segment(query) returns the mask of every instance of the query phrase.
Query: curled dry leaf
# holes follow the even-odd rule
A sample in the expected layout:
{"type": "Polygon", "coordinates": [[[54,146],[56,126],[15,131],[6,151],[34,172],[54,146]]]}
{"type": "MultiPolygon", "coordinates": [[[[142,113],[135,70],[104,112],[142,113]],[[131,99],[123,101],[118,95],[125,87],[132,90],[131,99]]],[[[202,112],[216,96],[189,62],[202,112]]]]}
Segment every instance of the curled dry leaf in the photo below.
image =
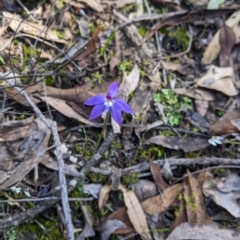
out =
{"type": "Polygon", "coordinates": [[[197,81],[196,86],[207,88],[219,91],[229,96],[234,96],[238,94],[238,91],[233,82],[234,80],[234,71],[232,67],[223,68],[217,67],[212,65],[209,69],[206,74],[197,81]]]}
{"type": "MultiPolygon", "coordinates": [[[[220,52],[221,48],[220,41],[219,42],[220,34],[220,30],[218,30],[212,39],[205,51],[202,60],[202,64],[210,64],[212,63],[214,59],[216,59],[220,52]]],[[[240,19],[240,11],[236,11],[227,19],[225,23],[226,25],[227,26],[232,29],[235,35],[235,38],[237,42],[238,38],[240,35],[239,23],[240,19]]]]}
{"type": "Polygon", "coordinates": [[[145,144],[149,144],[153,143],[167,148],[172,149],[178,150],[181,149],[185,152],[190,152],[199,150],[204,148],[208,146],[209,144],[207,139],[193,138],[182,138],[175,136],[171,136],[167,137],[163,136],[155,136],[151,138],[142,143],[145,144]]]}

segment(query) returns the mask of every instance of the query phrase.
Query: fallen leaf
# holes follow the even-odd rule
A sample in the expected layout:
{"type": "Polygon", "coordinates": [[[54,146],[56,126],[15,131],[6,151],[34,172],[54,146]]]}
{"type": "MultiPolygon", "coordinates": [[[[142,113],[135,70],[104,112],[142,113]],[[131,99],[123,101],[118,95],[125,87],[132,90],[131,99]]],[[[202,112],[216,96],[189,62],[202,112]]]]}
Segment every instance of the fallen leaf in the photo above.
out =
{"type": "Polygon", "coordinates": [[[190,152],[199,150],[204,148],[208,146],[209,144],[207,139],[195,138],[182,138],[175,136],[171,136],[167,137],[163,136],[155,136],[143,142],[143,144],[149,144],[153,143],[167,148],[172,149],[178,150],[181,149],[185,152],[190,152]]]}
{"type": "Polygon", "coordinates": [[[201,116],[205,116],[207,113],[209,105],[208,101],[200,100],[194,100],[195,105],[197,110],[201,115],[201,116]]]}
{"type": "Polygon", "coordinates": [[[112,233],[113,234],[116,230],[121,229],[128,228],[124,223],[118,220],[108,220],[102,224],[101,229],[101,240],[108,240],[112,233]]]}
{"type": "Polygon", "coordinates": [[[99,196],[98,205],[99,209],[102,210],[102,209],[108,200],[109,196],[109,194],[112,188],[111,189],[111,185],[104,185],[101,189],[99,196]]]}
{"type": "Polygon", "coordinates": [[[188,179],[184,181],[184,186],[183,197],[185,201],[186,207],[187,219],[189,223],[194,224],[202,224],[210,221],[210,219],[207,215],[205,209],[204,201],[202,192],[199,185],[197,181],[191,174],[189,170],[187,170],[188,179]]]}
{"type": "Polygon", "coordinates": [[[150,168],[150,170],[152,174],[154,180],[157,185],[160,189],[162,191],[169,187],[169,186],[164,180],[161,175],[159,166],[155,164],[150,160],[149,162],[150,168]]]}
{"type": "Polygon", "coordinates": [[[155,184],[151,181],[144,179],[139,179],[138,182],[132,185],[131,186],[133,190],[139,201],[141,201],[146,200],[146,199],[154,196],[158,194],[158,192],[155,184]]]}
{"type": "Polygon", "coordinates": [[[219,41],[221,48],[219,56],[219,63],[220,67],[228,67],[232,64],[230,64],[231,54],[232,49],[235,44],[236,38],[235,40],[235,35],[232,29],[225,24],[224,23],[222,27],[220,30],[220,34],[219,41]]]}
{"type": "Polygon", "coordinates": [[[69,117],[86,124],[92,126],[97,126],[97,124],[93,122],[92,122],[78,114],[74,109],[69,106],[68,105],[65,101],[60,99],[51,97],[47,97],[39,96],[40,99],[46,102],[52,107],[61,113],[65,116],[69,117]]]}
{"type": "Polygon", "coordinates": [[[207,90],[200,89],[194,88],[196,89],[187,88],[189,89],[183,88],[175,88],[173,91],[178,94],[180,95],[184,95],[195,99],[198,100],[207,101],[211,101],[215,100],[216,97],[215,94],[214,94],[207,90]]]}
{"type": "Polygon", "coordinates": [[[233,82],[234,75],[234,71],[232,67],[222,68],[212,65],[204,76],[203,76],[197,81],[196,86],[207,88],[219,91],[229,96],[234,96],[238,94],[238,91],[233,82]]]}
{"type": "Polygon", "coordinates": [[[182,190],[183,188],[182,184],[176,184],[169,187],[162,192],[162,194],[149,198],[141,203],[141,205],[144,211],[145,212],[150,215],[154,214],[155,213],[159,214],[163,212],[169,207],[171,206],[178,196],[182,190]]]}
{"type": "Polygon", "coordinates": [[[227,175],[226,177],[222,177],[217,179],[215,179],[216,183],[216,188],[220,191],[224,193],[228,193],[232,191],[236,192],[240,192],[240,186],[239,181],[240,183],[240,177],[238,173],[231,171],[227,171],[227,175]]]}
{"type": "MultiPolygon", "coordinates": [[[[154,214],[155,213],[159,214],[165,211],[168,207],[172,206],[178,195],[179,195],[183,188],[182,184],[174,184],[176,185],[171,186],[163,191],[162,194],[149,198],[142,202],[141,201],[141,206],[144,212],[145,212],[150,215],[154,214]]],[[[126,207],[122,207],[117,210],[108,216],[108,220],[116,219],[121,221],[127,226],[130,228],[134,228],[128,216],[126,207]]],[[[115,233],[122,234],[126,234],[132,232],[132,231],[125,229],[121,229],[123,230],[117,230],[117,232],[115,233]]]]}
{"type": "MultiPolygon", "coordinates": [[[[219,39],[220,37],[220,30],[218,30],[215,34],[205,51],[203,55],[202,61],[202,64],[210,64],[216,59],[220,52],[221,48],[219,39]]],[[[238,24],[240,20],[240,11],[235,11],[225,22],[226,26],[227,26],[232,29],[235,34],[235,39],[238,40],[239,33],[239,29],[238,24]]]]}
{"type": "Polygon", "coordinates": [[[153,239],[152,238],[148,227],[147,221],[142,208],[137,198],[134,193],[130,190],[128,190],[122,185],[120,185],[119,189],[123,192],[124,200],[124,202],[128,210],[127,209],[128,216],[131,221],[131,222],[134,227],[134,228],[142,238],[149,240],[153,239]]]}
{"type": "Polygon", "coordinates": [[[175,239],[182,240],[188,239],[201,240],[208,240],[212,239],[217,240],[238,240],[239,238],[239,231],[225,228],[224,229],[220,228],[217,224],[213,223],[209,224],[197,225],[192,225],[188,223],[183,223],[180,225],[175,229],[173,231],[167,238],[166,240],[177,240],[175,239]]]}
{"type": "Polygon", "coordinates": [[[239,132],[238,128],[233,124],[232,125],[232,120],[234,124],[234,120],[240,118],[240,110],[234,110],[236,111],[231,111],[227,112],[219,119],[211,125],[210,126],[210,133],[213,135],[220,135],[230,133],[235,133],[239,132]]]}
{"type": "Polygon", "coordinates": [[[102,29],[102,26],[100,25],[98,25],[95,29],[91,39],[88,43],[85,50],[78,55],[74,58],[75,61],[79,61],[79,62],[86,58],[89,54],[94,53],[96,50],[96,44],[98,40],[98,35],[102,29]]]}
{"type": "Polygon", "coordinates": [[[126,101],[131,93],[133,93],[137,87],[140,79],[140,72],[138,66],[135,64],[132,70],[128,76],[124,71],[124,74],[122,82],[120,86],[119,87],[119,93],[118,95],[120,96],[126,101]]]}
{"type": "Polygon", "coordinates": [[[240,218],[240,209],[238,204],[238,200],[240,197],[240,193],[235,191],[231,191],[227,192],[232,188],[235,188],[234,184],[228,183],[229,186],[226,185],[225,188],[223,183],[218,186],[220,188],[214,187],[212,186],[212,182],[215,181],[219,184],[220,181],[220,184],[222,180],[218,178],[215,179],[210,175],[206,180],[203,186],[203,194],[207,197],[211,197],[212,200],[218,205],[222,207],[227,210],[230,214],[236,218],[240,218]],[[222,188],[223,192],[220,190],[218,190],[222,188]]]}

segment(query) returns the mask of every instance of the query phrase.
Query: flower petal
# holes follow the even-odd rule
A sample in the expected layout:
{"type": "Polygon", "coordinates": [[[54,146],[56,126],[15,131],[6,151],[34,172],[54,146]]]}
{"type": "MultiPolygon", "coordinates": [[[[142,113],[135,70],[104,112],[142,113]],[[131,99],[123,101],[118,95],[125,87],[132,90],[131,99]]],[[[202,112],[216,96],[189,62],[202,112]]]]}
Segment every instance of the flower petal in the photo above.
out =
{"type": "Polygon", "coordinates": [[[102,95],[97,95],[95,96],[90,98],[83,103],[86,105],[90,105],[88,106],[103,104],[105,101],[105,97],[102,95]]]}
{"type": "Polygon", "coordinates": [[[113,107],[115,107],[124,112],[129,113],[133,113],[133,112],[132,108],[123,100],[118,98],[116,99],[114,99],[113,102],[113,107]]]}
{"type": "Polygon", "coordinates": [[[104,104],[100,104],[95,106],[93,107],[95,108],[93,108],[89,117],[89,120],[92,120],[98,117],[104,112],[105,108],[104,104]]]}
{"type": "Polygon", "coordinates": [[[121,113],[121,111],[117,108],[111,107],[110,112],[111,110],[111,115],[115,122],[120,126],[122,122],[121,113]]]}
{"type": "Polygon", "coordinates": [[[216,138],[215,140],[214,140],[216,144],[222,144],[222,141],[216,138]]]}
{"type": "Polygon", "coordinates": [[[214,145],[212,146],[216,146],[217,145],[214,140],[215,139],[210,138],[212,139],[208,139],[209,144],[214,145]]]}
{"type": "Polygon", "coordinates": [[[113,82],[113,83],[109,85],[107,92],[107,96],[109,96],[113,98],[114,98],[118,91],[118,84],[115,82],[113,82]]]}

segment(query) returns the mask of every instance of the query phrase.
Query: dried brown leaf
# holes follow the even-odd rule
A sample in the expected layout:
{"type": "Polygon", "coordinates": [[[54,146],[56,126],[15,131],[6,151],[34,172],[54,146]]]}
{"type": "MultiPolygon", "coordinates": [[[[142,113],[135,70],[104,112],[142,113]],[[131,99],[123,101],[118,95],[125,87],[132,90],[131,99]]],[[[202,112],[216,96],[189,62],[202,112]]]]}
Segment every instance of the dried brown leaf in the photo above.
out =
{"type": "Polygon", "coordinates": [[[199,150],[204,148],[208,146],[209,144],[207,140],[208,139],[192,138],[182,138],[175,136],[171,136],[167,137],[163,136],[155,136],[151,138],[142,143],[145,144],[149,144],[153,143],[167,148],[172,149],[178,150],[181,149],[185,152],[190,152],[199,150]]]}
{"type": "MultiPolygon", "coordinates": [[[[175,200],[182,190],[183,189],[182,184],[176,184],[164,190],[162,194],[149,198],[141,203],[141,204],[143,211],[151,215],[155,213],[159,214],[165,211],[168,207],[172,205],[175,200]]],[[[108,216],[107,220],[116,219],[117,219],[121,221],[127,226],[130,228],[133,228],[131,221],[130,221],[127,213],[127,209],[128,208],[124,207],[117,210],[108,216]]],[[[121,229],[123,230],[117,230],[118,235],[119,234],[126,234],[132,232],[132,231],[125,229],[121,229]]]]}
{"type": "Polygon", "coordinates": [[[220,30],[220,34],[219,41],[221,48],[219,56],[219,63],[220,67],[228,67],[230,66],[231,52],[236,40],[235,35],[232,29],[225,24],[224,23],[222,27],[220,30]]]}
{"type": "Polygon", "coordinates": [[[205,116],[207,113],[209,105],[208,101],[200,100],[194,100],[195,105],[197,110],[201,115],[201,116],[205,116]]]}
{"type": "Polygon", "coordinates": [[[236,119],[240,118],[240,110],[234,110],[236,111],[231,111],[227,112],[219,119],[211,125],[210,126],[210,133],[213,135],[218,135],[230,133],[235,133],[239,132],[238,128],[235,126],[234,121],[236,119]]]}
{"type": "Polygon", "coordinates": [[[184,182],[184,186],[185,185],[183,194],[186,205],[186,210],[188,222],[192,224],[201,224],[205,223],[211,219],[207,216],[205,209],[203,196],[199,185],[197,181],[191,174],[187,169],[188,179],[184,182]]]}
{"type": "Polygon", "coordinates": [[[198,86],[215,90],[219,91],[229,96],[234,96],[238,94],[238,90],[235,86],[233,82],[234,74],[233,68],[231,67],[223,68],[217,67],[212,65],[209,69],[206,74],[199,79],[196,84],[198,86]]]}
{"type": "MultiPolygon", "coordinates": [[[[221,48],[219,40],[220,34],[220,30],[218,30],[212,39],[205,51],[202,60],[202,64],[210,64],[212,63],[214,59],[216,59],[220,52],[221,48]]],[[[240,11],[236,11],[227,19],[225,23],[229,28],[233,29],[233,31],[236,36],[236,40],[237,40],[240,33],[238,24],[240,20],[240,11]]]]}
{"type": "Polygon", "coordinates": [[[67,103],[63,100],[57,98],[49,97],[39,96],[40,99],[47,102],[49,105],[61,113],[65,116],[75,119],[83,123],[87,124],[91,126],[96,126],[97,124],[93,122],[92,122],[78,114],[74,109],[67,105],[67,103]]]}
{"type": "Polygon", "coordinates": [[[124,201],[126,206],[128,210],[127,209],[128,216],[131,221],[131,222],[134,227],[134,228],[140,235],[142,237],[145,239],[151,240],[152,239],[148,226],[147,221],[142,208],[138,200],[133,191],[129,190],[128,190],[122,185],[121,184],[119,188],[123,193],[124,197],[124,201]]]}
{"type": "Polygon", "coordinates": [[[74,60],[79,61],[79,62],[83,60],[90,54],[95,52],[96,50],[96,44],[98,40],[98,35],[102,29],[102,27],[103,26],[99,25],[95,28],[93,35],[91,39],[87,45],[86,49],[74,58],[74,60]]]}
{"type": "Polygon", "coordinates": [[[174,185],[169,187],[162,192],[162,194],[158,195],[141,202],[141,205],[144,211],[150,215],[154,214],[155,213],[159,214],[163,212],[170,206],[171,206],[176,199],[178,195],[179,195],[183,188],[182,184],[176,184],[174,185]]]}
{"type": "Polygon", "coordinates": [[[109,196],[109,194],[112,188],[111,189],[111,185],[104,185],[101,189],[99,196],[98,205],[99,209],[101,210],[104,206],[108,200],[109,196]]]}
{"type": "Polygon", "coordinates": [[[199,89],[192,89],[180,88],[176,88],[175,87],[174,92],[178,94],[183,95],[196,99],[196,100],[211,101],[215,100],[216,97],[215,94],[214,94],[207,90],[199,89]]]}
{"type": "Polygon", "coordinates": [[[169,186],[164,180],[160,172],[160,170],[159,166],[155,164],[150,160],[149,163],[150,166],[150,170],[152,174],[154,180],[157,185],[161,190],[162,191],[169,187],[169,186]]]}

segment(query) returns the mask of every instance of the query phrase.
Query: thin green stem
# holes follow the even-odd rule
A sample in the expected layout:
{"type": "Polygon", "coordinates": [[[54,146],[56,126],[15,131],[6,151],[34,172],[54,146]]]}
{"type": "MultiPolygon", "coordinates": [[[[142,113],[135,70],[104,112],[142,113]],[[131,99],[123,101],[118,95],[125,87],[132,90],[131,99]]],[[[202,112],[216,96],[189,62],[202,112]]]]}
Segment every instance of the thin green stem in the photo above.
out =
{"type": "Polygon", "coordinates": [[[90,169],[92,166],[94,157],[100,144],[100,142],[103,136],[103,134],[106,128],[109,117],[109,111],[106,115],[106,118],[105,118],[103,127],[99,136],[95,147],[87,165],[84,172],[84,176],[83,183],[85,182],[86,175],[89,173],[90,169]]]}

